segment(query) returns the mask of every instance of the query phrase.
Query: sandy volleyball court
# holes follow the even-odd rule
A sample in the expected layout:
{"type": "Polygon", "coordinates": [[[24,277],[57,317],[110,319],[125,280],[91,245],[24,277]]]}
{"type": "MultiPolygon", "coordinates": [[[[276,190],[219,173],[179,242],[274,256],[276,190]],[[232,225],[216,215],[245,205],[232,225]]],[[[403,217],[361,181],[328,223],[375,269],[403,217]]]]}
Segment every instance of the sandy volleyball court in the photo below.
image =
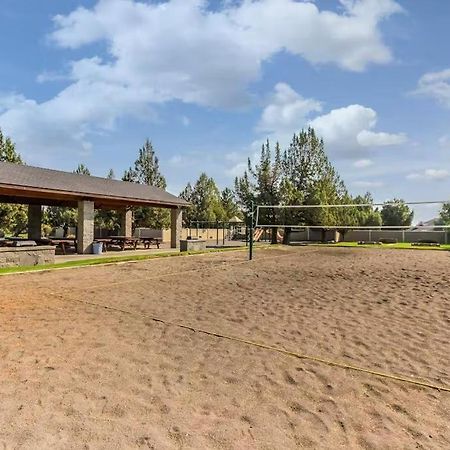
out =
{"type": "Polygon", "coordinates": [[[171,258],[120,265],[0,277],[0,448],[101,448],[205,449],[376,448],[450,448],[450,393],[422,387],[302,359],[154,321],[155,317],[356,366],[450,387],[450,253],[442,252],[303,247],[284,249],[257,250],[255,261],[246,263],[243,251],[182,258],[171,258]]]}

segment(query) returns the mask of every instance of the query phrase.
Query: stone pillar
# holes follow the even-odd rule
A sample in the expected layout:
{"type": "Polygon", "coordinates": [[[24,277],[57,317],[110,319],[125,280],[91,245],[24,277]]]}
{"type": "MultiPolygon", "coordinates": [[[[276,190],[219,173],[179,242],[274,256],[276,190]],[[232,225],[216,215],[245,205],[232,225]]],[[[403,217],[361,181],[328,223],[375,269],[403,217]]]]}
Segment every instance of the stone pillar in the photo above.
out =
{"type": "Polygon", "coordinates": [[[80,254],[85,254],[92,253],[92,245],[94,238],[94,202],[90,201],[78,201],[78,215],[77,238],[77,252],[80,254]]]}
{"type": "Polygon", "coordinates": [[[178,248],[180,244],[180,240],[182,231],[182,208],[176,208],[171,210],[171,248],[178,248]]]}
{"type": "Polygon", "coordinates": [[[28,239],[33,240],[40,240],[42,236],[41,230],[42,222],[42,209],[41,205],[28,205],[28,239]]]}
{"type": "Polygon", "coordinates": [[[132,235],[132,230],[133,212],[132,210],[128,210],[125,208],[121,210],[120,211],[120,234],[127,237],[131,237],[132,235]]]}

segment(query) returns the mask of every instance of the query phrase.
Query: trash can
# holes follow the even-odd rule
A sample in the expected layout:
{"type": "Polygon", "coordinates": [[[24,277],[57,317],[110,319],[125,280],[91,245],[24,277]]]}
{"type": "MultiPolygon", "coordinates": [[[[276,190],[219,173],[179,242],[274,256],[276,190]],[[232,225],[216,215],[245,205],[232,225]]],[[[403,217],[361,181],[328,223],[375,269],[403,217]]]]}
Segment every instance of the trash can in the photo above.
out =
{"type": "Polygon", "coordinates": [[[102,243],[100,242],[93,242],[92,247],[93,250],[92,253],[97,255],[102,254],[102,243]]]}

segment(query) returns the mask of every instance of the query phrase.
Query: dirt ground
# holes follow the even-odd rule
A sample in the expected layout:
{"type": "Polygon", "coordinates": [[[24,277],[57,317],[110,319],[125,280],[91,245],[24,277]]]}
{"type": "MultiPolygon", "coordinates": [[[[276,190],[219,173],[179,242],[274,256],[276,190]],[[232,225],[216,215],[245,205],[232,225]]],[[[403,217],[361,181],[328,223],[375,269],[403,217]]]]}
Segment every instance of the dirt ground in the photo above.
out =
{"type": "Polygon", "coordinates": [[[258,250],[252,263],[245,260],[245,252],[231,252],[115,265],[0,277],[0,448],[112,449],[116,448],[189,449],[391,448],[450,448],[450,393],[422,387],[302,359],[154,321],[151,316],[328,359],[450,387],[450,252],[298,247],[258,250]]]}

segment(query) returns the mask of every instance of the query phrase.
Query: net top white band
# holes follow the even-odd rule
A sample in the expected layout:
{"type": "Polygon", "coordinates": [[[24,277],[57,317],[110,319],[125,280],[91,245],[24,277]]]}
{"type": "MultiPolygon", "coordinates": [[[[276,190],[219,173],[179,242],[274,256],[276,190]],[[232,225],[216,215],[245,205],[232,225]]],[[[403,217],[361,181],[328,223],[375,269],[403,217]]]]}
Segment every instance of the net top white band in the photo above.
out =
{"type": "Polygon", "coordinates": [[[342,230],[370,230],[374,231],[381,230],[402,230],[409,231],[413,232],[421,230],[446,229],[450,229],[450,225],[418,226],[420,225],[415,226],[411,225],[407,226],[353,226],[345,225],[347,226],[333,225],[316,225],[312,226],[296,224],[285,225],[271,224],[262,224],[256,223],[254,228],[291,228],[314,229],[342,230]]]}
{"type": "Polygon", "coordinates": [[[332,205],[328,204],[308,205],[258,205],[256,209],[281,208],[295,208],[299,209],[316,208],[339,208],[362,207],[373,207],[391,205],[391,206],[406,205],[412,205],[443,204],[450,203],[450,199],[445,201],[427,201],[405,202],[390,202],[378,203],[356,204],[336,204],[332,205]]]}

